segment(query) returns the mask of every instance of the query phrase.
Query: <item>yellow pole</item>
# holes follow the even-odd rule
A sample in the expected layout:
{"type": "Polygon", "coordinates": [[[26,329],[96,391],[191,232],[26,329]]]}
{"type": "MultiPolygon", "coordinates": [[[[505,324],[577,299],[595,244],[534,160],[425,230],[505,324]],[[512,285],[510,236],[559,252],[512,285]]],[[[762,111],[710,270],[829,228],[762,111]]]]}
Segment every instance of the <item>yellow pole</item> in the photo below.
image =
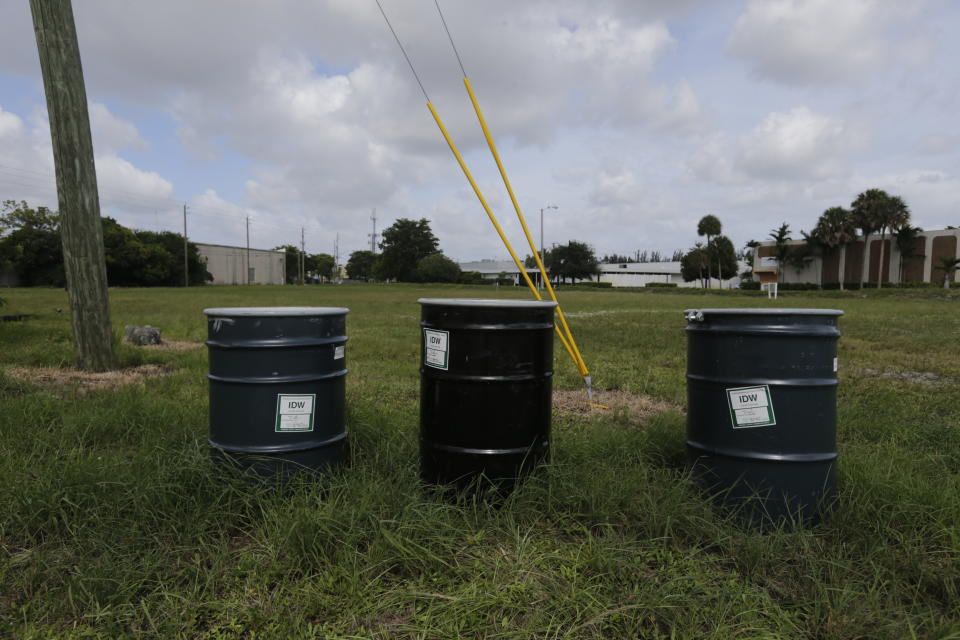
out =
{"type": "MultiPolygon", "coordinates": [[[[427,105],[443,136],[486,213],[512,258],[525,281],[537,300],[543,300],[510,243],[503,230],[486,201],[435,109],[431,103],[427,101],[427,105]]],[[[558,326],[554,326],[555,330],[563,345],[575,363],[579,367],[579,362],[571,345],[558,326]]]]}
{"type": "Polygon", "coordinates": [[[589,372],[572,335],[566,319],[540,257],[505,170],[486,122],[468,79],[464,77],[463,81],[476,113],[488,145],[499,170],[529,245],[550,297],[553,301],[558,303],[557,310],[559,319],[571,345],[580,374],[585,377],[589,377],[589,372]]]}

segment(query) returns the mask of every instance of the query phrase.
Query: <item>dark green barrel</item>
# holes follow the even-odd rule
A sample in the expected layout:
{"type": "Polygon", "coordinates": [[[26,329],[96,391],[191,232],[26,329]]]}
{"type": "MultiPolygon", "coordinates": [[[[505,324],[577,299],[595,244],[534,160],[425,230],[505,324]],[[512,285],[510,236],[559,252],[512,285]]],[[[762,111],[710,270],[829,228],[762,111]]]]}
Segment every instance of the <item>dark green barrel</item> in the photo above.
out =
{"type": "Polygon", "coordinates": [[[419,299],[422,306],[420,438],[421,477],[427,483],[465,486],[481,475],[506,488],[549,455],[552,397],[554,302],[541,301],[469,299],[419,299]]]}
{"type": "Polygon", "coordinates": [[[836,489],[836,419],[838,318],[843,311],[824,309],[703,309],[686,311],[688,347],[687,384],[687,450],[694,478],[714,495],[726,510],[735,510],[751,524],[792,523],[816,524],[834,500],[836,489]]]}
{"type": "Polygon", "coordinates": [[[345,461],[348,455],[345,423],[346,317],[349,309],[321,307],[246,307],[205,309],[208,325],[210,442],[215,452],[225,454],[240,466],[264,476],[287,475],[298,470],[319,470],[345,461]]]}

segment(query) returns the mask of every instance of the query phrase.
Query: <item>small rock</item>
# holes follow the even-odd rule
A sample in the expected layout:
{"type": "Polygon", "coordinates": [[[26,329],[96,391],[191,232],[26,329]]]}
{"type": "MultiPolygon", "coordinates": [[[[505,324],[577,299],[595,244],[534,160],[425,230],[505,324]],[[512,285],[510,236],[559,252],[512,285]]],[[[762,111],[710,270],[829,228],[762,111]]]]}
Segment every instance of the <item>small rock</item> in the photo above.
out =
{"type": "Polygon", "coordinates": [[[161,344],[161,329],[147,325],[144,326],[126,326],[124,330],[124,341],[140,346],[161,344]]]}

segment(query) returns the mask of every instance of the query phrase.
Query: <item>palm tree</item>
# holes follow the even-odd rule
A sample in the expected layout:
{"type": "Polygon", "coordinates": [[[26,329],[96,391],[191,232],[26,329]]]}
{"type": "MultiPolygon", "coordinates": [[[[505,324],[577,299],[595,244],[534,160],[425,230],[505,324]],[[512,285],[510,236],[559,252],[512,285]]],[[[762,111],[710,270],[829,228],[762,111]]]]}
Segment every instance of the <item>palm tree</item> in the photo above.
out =
{"type": "MultiPolygon", "coordinates": [[[[868,189],[858,195],[851,205],[851,211],[855,225],[862,231],[864,239],[864,247],[861,274],[860,287],[862,290],[869,268],[869,238],[871,234],[879,230],[885,217],[889,204],[890,196],[885,191],[878,189],[868,189]]],[[[878,280],[882,280],[882,266],[878,280]]]]}
{"type": "MultiPolygon", "coordinates": [[[[841,207],[832,207],[825,210],[819,218],[812,234],[816,236],[822,243],[831,248],[840,248],[842,258],[841,262],[845,264],[845,248],[856,236],[856,226],[849,211],[841,207]]],[[[838,275],[840,290],[844,288],[844,269],[838,268],[838,275]]]]}
{"type": "Polygon", "coordinates": [[[908,207],[900,196],[890,196],[886,204],[882,209],[881,214],[878,221],[880,226],[879,229],[881,235],[880,254],[878,273],[877,289],[881,287],[883,274],[885,234],[888,228],[893,232],[909,224],[910,220],[910,212],[908,207]]]}
{"type": "Polygon", "coordinates": [[[771,230],[769,236],[774,240],[778,266],[779,277],[782,277],[783,267],[786,262],[786,258],[789,253],[789,245],[786,243],[791,239],[789,233],[789,224],[784,221],[779,228],[771,230]]]}
{"type": "Polygon", "coordinates": [[[822,258],[827,246],[819,236],[815,227],[814,231],[809,234],[802,230],[801,232],[806,248],[797,264],[798,270],[801,270],[807,266],[810,261],[815,261],[818,266],[817,271],[817,281],[819,290],[823,288],[822,276],[823,268],[823,263],[822,258]]]}
{"type": "Polygon", "coordinates": [[[898,229],[893,233],[900,257],[898,268],[898,280],[902,285],[903,281],[903,270],[905,261],[910,258],[917,256],[917,242],[919,235],[923,230],[918,226],[913,226],[906,224],[898,229]]]}
{"type": "MultiPolygon", "coordinates": [[[[697,229],[698,236],[706,236],[707,240],[706,250],[711,247],[711,238],[720,234],[722,230],[722,225],[719,219],[713,215],[706,215],[699,221],[697,229]]],[[[711,267],[708,261],[707,267],[708,275],[708,284],[709,286],[711,275],[711,267]]],[[[718,256],[718,275],[720,270],[719,261],[718,256]]]]}
{"type": "Polygon", "coordinates": [[[743,251],[743,259],[748,265],[750,276],[752,278],[755,254],[756,256],[756,249],[761,245],[758,241],[750,239],[745,245],[743,251]]]}
{"type": "Polygon", "coordinates": [[[706,265],[709,275],[709,261],[707,258],[707,254],[702,242],[696,242],[695,247],[696,252],[695,258],[698,262],[699,270],[699,277],[701,286],[704,287],[704,281],[703,274],[704,268],[706,265]]]}
{"type": "Polygon", "coordinates": [[[950,278],[952,274],[960,268],[960,258],[955,258],[941,257],[939,262],[938,269],[943,271],[943,288],[950,288],[950,278]]]}

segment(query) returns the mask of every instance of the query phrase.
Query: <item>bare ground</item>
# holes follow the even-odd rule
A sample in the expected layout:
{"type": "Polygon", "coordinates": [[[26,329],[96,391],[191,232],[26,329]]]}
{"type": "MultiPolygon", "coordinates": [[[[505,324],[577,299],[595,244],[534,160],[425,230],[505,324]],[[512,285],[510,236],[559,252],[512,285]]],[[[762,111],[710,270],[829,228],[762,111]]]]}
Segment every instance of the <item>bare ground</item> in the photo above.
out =
{"type": "Polygon", "coordinates": [[[642,418],[655,414],[678,409],[678,407],[668,402],[645,395],[616,390],[594,390],[592,402],[588,402],[585,390],[559,390],[553,392],[553,407],[562,414],[588,416],[608,413],[615,410],[622,409],[628,411],[633,417],[642,418]]]}
{"type": "Polygon", "coordinates": [[[151,350],[166,351],[176,351],[174,352],[185,351],[200,348],[205,345],[202,343],[186,341],[168,340],[162,340],[161,344],[153,345],[143,345],[143,348],[151,350]]]}
{"type": "Polygon", "coordinates": [[[105,372],[90,372],[72,368],[40,367],[12,367],[5,370],[5,375],[45,388],[55,388],[76,387],[83,391],[117,388],[137,384],[142,384],[146,378],[170,374],[170,369],[160,365],[148,364],[105,372]]]}

